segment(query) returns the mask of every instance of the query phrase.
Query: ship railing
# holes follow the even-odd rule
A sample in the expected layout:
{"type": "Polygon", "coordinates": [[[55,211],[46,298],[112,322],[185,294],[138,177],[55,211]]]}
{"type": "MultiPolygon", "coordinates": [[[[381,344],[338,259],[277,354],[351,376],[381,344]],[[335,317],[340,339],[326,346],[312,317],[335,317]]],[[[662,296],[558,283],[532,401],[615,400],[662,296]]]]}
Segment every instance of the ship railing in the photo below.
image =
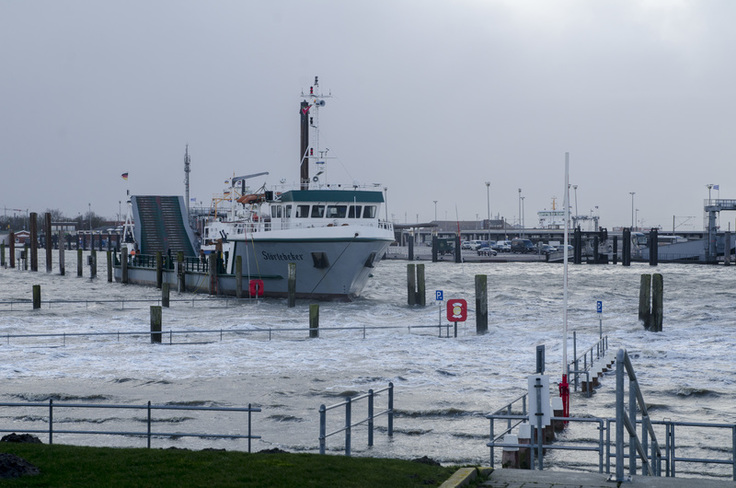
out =
{"type": "Polygon", "coordinates": [[[367,393],[353,397],[349,397],[344,401],[330,406],[320,405],[319,411],[320,415],[320,423],[319,446],[320,454],[324,455],[326,451],[326,441],[328,437],[344,432],[345,434],[344,446],[345,456],[351,456],[352,432],[353,428],[366,423],[368,424],[368,447],[373,447],[373,441],[374,421],[378,416],[387,415],[387,433],[389,437],[393,437],[393,424],[394,412],[393,408],[394,400],[394,386],[391,381],[387,387],[377,390],[370,389],[367,393]],[[327,412],[341,407],[345,407],[344,422],[344,426],[334,431],[327,433],[327,412]],[[366,418],[355,422],[352,421],[352,414],[353,404],[363,399],[367,399],[367,406],[368,410],[366,418]],[[387,408],[375,413],[374,404],[374,398],[384,392],[388,392],[387,408]]]}
{"type": "MultiPolygon", "coordinates": [[[[13,429],[7,429],[0,422],[0,432],[20,432],[32,434],[48,434],[48,444],[53,444],[55,436],[62,434],[83,435],[95,435],[137,437],[146,438],[147,448],[151,448],[152,438],[164,438],[175,439],[183,437],[190,437],[208,439],[247,439],[247,450],[251,452],[253,439],[261,439],[261,436],[253,435],[252,422],[252,413],[261,412],[261,408],[252,406],[249,402],[248,407],[233,407],[181,405],[152,405],[150,401],[143,405],[127,404],[69,403],[58,403],[49,398],[48,402],[6,402],[0,403],[0,408],[17,409],[47,409],[48,417],[26,416],[36,422],[45,422],[48,426],[43,429],[25,429],[13,422],[13,429]],[[246,433],[240,434],[205,432],[176,432],[154,431],[153,425],[166,421],[153,418],[156,411],[194,411],[210,413],[230,412],[239,413],[247,413],[246,426],[246,433]],[[145,431],[137,430],[100,430],[68,429],[58,428],[59,424],[78,423],[89,423],[97,425],[101,422],[90,417],[71,419],[65,416],[62,420],[55,419],[55,414],[60,410],[81,412],[100,409],[105,410],[133,410],[146,412],[145,431]]],[[[138,416],[130,420],[138,424],[141,420],[138,416]]]]}

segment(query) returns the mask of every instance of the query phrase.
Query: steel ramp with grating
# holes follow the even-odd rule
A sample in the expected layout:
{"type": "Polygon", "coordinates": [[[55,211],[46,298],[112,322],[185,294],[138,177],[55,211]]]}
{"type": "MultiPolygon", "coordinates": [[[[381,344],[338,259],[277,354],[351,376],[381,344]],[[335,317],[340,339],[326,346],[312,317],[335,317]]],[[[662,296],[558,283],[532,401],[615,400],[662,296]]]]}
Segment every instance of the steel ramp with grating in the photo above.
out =
{"type": "Polygon", "coordinates": [[[183,252],[185,256],[196,256],[195,249],[195,237],[189,224],[182,196],[131,196],[135,224],[135,237],[142,254],[170,253],[174,256],[179,252],[183,252]]]}

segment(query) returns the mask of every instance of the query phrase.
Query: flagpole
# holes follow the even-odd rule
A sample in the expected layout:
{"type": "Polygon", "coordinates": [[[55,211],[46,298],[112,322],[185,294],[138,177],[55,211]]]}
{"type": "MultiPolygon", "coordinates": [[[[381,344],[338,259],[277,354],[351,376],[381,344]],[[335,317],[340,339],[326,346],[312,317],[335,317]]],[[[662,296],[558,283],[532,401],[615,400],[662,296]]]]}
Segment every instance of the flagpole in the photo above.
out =
{"type": "Polygon", "coordinates": [[[562,379],[559,385],[560,395],[563,401],[563,417],[569,417],[569,391],[568,376],[569,370],[567,356],[568,328],[568,265],[569,223],[569,152],[565,152],[565,169],[564,204],[564,238],[563,261],[563,327],[562,362],[562,379]]]}

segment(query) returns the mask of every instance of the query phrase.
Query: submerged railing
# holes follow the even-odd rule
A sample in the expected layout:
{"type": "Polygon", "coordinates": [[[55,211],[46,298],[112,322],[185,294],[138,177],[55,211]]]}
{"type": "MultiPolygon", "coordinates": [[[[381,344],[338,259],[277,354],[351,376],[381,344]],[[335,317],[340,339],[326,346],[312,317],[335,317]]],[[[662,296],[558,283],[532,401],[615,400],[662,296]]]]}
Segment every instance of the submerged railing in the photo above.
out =
{"type": "MultiPolygon", "coordinates": [[[[47,402],[11,403],[6,402],[0,403],[0,407],[15,408],[41,408],[48,409],[48,416],[45,420],[48,425],[48,429],[19,429],[17,425],[14,429],[0,428],[0,432],[19,432],[41,434],[48,434],[48,443],[53,444],[54,436],[61,434],[127,436],[144,437],[147,441],[147,447],[151,449],[151,441],[153,437],[164,437],[173,438],[186,437],[232,439],[248,439],[248,452],[251,452],[253,439],[260,439],[261,437],[252,434],[252,412],[261,412],[261,409],[250,404],[246,407],[216,407],[165,405],[152,405],[150,401],[145,405],[125,405],[70,403],[55,403],[52,398],[47,402]],[[232,434],[177,432],[154,432],[152,426],[156,422],[153,418],[153,412],[165,410],[217,412],[242,412],[247,413],[247,434],[232,434]],[[108,431],[100,430],[64,429],[54,428],[59,422],[54,420],[54,412],[60,409],[74,409],[137,410],[146,412],[146,431],[126,430],[114,430],[108,431]]],[[[95,422],[89,419],[82,419],[81,422],[95,422]]],[[[68,418],[63,421],[68,423],[68,418]]]]}

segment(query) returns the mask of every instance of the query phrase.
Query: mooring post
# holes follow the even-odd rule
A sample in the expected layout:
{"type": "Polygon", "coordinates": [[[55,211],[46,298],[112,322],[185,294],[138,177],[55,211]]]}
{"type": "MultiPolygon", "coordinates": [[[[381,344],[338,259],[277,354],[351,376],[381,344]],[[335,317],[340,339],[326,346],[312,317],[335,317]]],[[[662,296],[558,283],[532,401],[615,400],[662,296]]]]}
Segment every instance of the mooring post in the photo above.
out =
{"type": "Polygon", "coordinates": [[[287,282],[288,290],[288,307],[291,308],[295,307],[296,295],[296,274],[297,272],[296,267],[296,263],[288,263],[288,284],[287,282]]]}
{"type": "Polygon", "coordinates": [[[622,236],[622,266],[630,266],[631,262],[631,228],[624,228],[622,236]]]}
{"type": "Polygon", "coordinates": [[[51,215],[48,211],[45,215],[44,227],[45,237],[46,269],[46,273],[51,273],[52,269],[52,259],[53,241],[51,231],[51,215]]]}
{"type": "Polygon", "coordinates": [[[31,265],[31,271],[38,272],[38,242],[37,219],[37,212],[30,212],[30,227],[31,265]]]}
{"type": "Polygon", "coordinates": [[[151,306],[150,311],[151,343],[162,343],[162,306],[151,306]]]}
{"type": "Polygon", "coordinates": [[[613,236],[612,253],[612,261],[614,265],[617,264],[618,260],[617,251],[618,253],[618,236],[613,236]]]}
{"type": "Polygon", "coordinates": [[[106,252],[107,264],[107,281],[112,283],[113,279],[113,258],[112,251],[108,249],[106,252]]]}
{"type": "Polygon", "coordinates": [[[123,246],[121,250],[121,282],[127,285],[128,281],[128,250],[127,246],[123,246]]]}
{"type": "Polygon", "coordinates": [[[6,247],[4,242],[3,242],[1,243],[0,244],[0,266],[4,268],[6,265],[5,251],[5,247],[6,247]]]}
{"type": "Polygon", "coordinates": [[[658,230],[655,228],[651,228],[648,241],[649,253],[649,262],[650,266],[658,266],[658,230]]]}
{"type": "Polygon", "coordinates": [[[408,247],[408,260],[413,262],[414,258],[414,237],[411,233],[408,237],[408,243],[407,241],[408,247]]]}
{"type": "Polygon", "coordinates": [[[184,264],[184,255],[181,251],[177,253],[177,268],[178,286],[178,290],[180,294],[186,291],[186,272],[184,264]]]}
{"type": "Polygon", "coordinates": [[[319,304],[310,304],[309,313],[309,321],[310,325],[309,338],[319,338],[319,329],[318,331],[319,323],[319,304]]]}
{"type": "Polygon", "coordinates": [[[413,264],[407,264],[407,293],[408,305],[412,306],[416,304],[416,292],[415,269],[416,265],[412,263],[413,264]]]}
{"type": "Polygon", "coordinates": [[[652,278],[652,303],[651,330],[658,332],[662,332],[663,314],[663,276],[659,273],[655,273],[652,278]]]}
{"type": "Polygon", "coordinates": [[[10,268],[15,268],[15,239],[14,232],[10,230],[9,235],[9,260],[10,268]]]}
{"type": "Polygon", "coordinates": [[[438,262],[438,254],[439,240],[437,235],[433,235],[432,238],[432,262],[438,262]]]}
{"type": "Polygon", "coordinates": [[[162,283],[162,306],[168,308],[170,307],[170,286],[168,282],[164,283],[162,283]]]}
{"type": "Polygon", "coordinates": [[[29,250],[30,246],[27,242],[24,245],[24,249],[22,253],[23,267],[24,270],[28,270],[28,263],[30,254],[29,250]]]}
{"type": "Polygon", "coordinates": [[[97,257],[96,250],[92,247],[90,254],[90,263],[89,261],[90,268],[90,275],[91,279],[96,278],[97,272],[97,257]]]}
{"type": "Polygon", "coordinates": [[[724,237],[724,266],[730,266],[731,262],[731,235],[730,231],[726,231],[724,237]]]}
{"type": "Polygon", "coordinates": [[[155,256],[156,276],[156,287],[160,289],[162,287],[163,275],[163,256],[161,251],[157,251],[155,256]]]}
{"type": "Polygon", "coordinates": [[[600,239],[598,235],[594,235],[593,240],[593,264],[600,264],[599,248],[600,246],[600,239]]]}
{"type": "Polygon", "coordinates": [[[63,242],[63,233],[61,230],[58,237],[59,267],[59,271],[61,276],[65,276],[65,252],[63,242]]]}
{"type": "Polygon", "coordinates": [[[477,335],[482,335],[488,333],[488,315],[487,282],[487,275],[475,275],[475,289],[476,329],[477,335]]]}
{"type": "Polygon", "coordinates": [[[243,294],[242,277],[242,256],[238,255],[235,259],[235,267],[236,289],[236,297],[241,299],[243,294]]]}
{"type": "Polygon", "coordinates": [[[651,304],[650,300],[651,294],[651,275],[647,274],[642,274],[640,284],[639,307],[638,317],[641,322],[643,322],[644,327],[648,330],[651,325],[650,321],[651,315],[651,304]]]}
{"type": "Polygon", "coordinates": [[[217,263],[218,257],[216,252],[213,252],[208,255],[208,266],[209,288],[209,295],[217,295],[217,263]]]}
{"type": "Polygon", "coordinates": [[[83,274],[83,250],[81,249],[77,249],[77,276],[82,278],[83,274]]]}
{"type": "Polygon", "coordinates": [[[425,275],[425,268],[424,264],[416,264],[416,285],[417,287],[415,303],[418,305],[423,307],[426,306],[426,298],[425,275]]]}
{"type": "Polygon", "coordinates": [[[41,286],[39,285],[33,285],[32,289],[33,297],[33,309],[40,309],[41,307],[41,286]]]}
{"type": "Polygon", "coordinates": [[[455,240],[455,263],[460,263],[462,262],[461,253],[461,237],[459,233],[455,236],[454,242],[455,240]]]}

